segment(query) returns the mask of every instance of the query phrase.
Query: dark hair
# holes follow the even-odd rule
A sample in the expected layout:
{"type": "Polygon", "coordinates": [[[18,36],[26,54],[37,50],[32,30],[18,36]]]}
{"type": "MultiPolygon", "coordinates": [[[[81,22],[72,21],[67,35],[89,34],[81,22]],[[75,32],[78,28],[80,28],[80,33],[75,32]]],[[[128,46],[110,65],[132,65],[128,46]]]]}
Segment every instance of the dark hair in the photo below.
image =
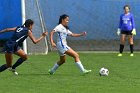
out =
{"type": "Polygon", "coordinates": [[[27,19],[23,25],[26,27],[31,27],[29,26],[34,24],[34,21],[30,19],[27,19]]]}
{"type": "Polygon", "coordinates": [[[59,19],[59,23],[57,24],[61,24],[63,19],[68,18],[66,17],[70,17],[68,15],[64,14],[62,15],[61,15],[59,19]]]}
{"type": "Polygon", "coordinates": [[[123,8],[124,10],[127,6],[128,7],[130,11],[130,6],[129,5],[125,5],[123,8]]]}
{"type": "MultiPolygon", "coordinates": [[[[61,24],[63,19],[68,18],[66,17],[70,17],[66,14],[62,14],[64,15],[61,15],[59,19],[59,23],[57,24],[61,24]]],[[[64,27],[67,29],[69,29],[69,27],[67,26],[64,27]]]]}

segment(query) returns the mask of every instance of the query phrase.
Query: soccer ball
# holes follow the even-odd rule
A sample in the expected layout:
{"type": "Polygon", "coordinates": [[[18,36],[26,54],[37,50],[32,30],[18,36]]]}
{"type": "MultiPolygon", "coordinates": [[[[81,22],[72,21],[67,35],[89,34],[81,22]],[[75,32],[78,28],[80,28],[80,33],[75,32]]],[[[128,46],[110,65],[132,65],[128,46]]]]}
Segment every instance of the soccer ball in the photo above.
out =
{"type": "Polygon", "coordinates": [[[100,76],[108,76],[109,74],[109,70],[108,69],[103,67],[104,68],[101,68],[99,72],[100,76]]]}

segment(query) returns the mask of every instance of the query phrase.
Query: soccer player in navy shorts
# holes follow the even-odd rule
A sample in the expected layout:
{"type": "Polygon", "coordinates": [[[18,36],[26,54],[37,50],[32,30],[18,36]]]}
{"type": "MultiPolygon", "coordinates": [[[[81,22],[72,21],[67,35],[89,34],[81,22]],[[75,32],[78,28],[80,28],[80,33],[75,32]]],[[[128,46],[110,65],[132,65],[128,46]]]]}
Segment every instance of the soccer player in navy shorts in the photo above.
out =
{"type": "Polygon", "coordinates": [[[33,35],[32,30],[34,22],[32,21],[34,20],[28,19],[24,24],[24,25],[12,28],[8,28],[0,31],[0,34],[5,32],[14,31],[14,33],[12,37],[5,43],[4,47],[3,51],[4,49],[5,54],[6,64],[4,64],[1,66],[0,67],[0,72],[1,72],[7,69],[8,67],[10,71],[12,71],[15,75],[19,75],[18,74],[16,71],[16,67],[17,67],[22,64],[26,59],[27,61],[27,56],[23,50],[21,49],[20,44],[21,46],[23,42],[29,35],[29,37],[32,41],[35,44],[42,40],[48,33],[49,32],[44,32],[37,40],[33,35]],[[12,64],[13,56],[11,55],[15,54],[19,56],[20,57],[13,66],[12,64]]]}

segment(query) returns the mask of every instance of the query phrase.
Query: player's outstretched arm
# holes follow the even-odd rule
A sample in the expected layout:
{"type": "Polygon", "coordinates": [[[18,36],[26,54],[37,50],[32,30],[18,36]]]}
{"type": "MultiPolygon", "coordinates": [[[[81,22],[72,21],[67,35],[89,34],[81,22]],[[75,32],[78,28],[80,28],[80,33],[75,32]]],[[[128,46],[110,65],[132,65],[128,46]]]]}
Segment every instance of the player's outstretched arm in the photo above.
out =
{"type": "Polygon", "coordinates": [[[12,28],[8,28],[1,30],[0,29],[0,33],[10,32],[11,31],[15,31],[16,29],[16,27],[12,28]]]}
{"type": "Polygon", "coordinates": [[[41,37],[37,39],[32,35],[34,34],[30,31],[29,30],[28,34],[33,43],[36,44],[42,40],[48,33],[47,31],[41,34],[43,35],[39,36],[41,37]]]}
{"type": "Polygon", "coordinates": [[[86,32],[83,32],[79,34],[72,33],[70,36],[75,37],[86,36],[86,32]]]}
{"type": "Polygon", "coordinates": [[[54,29],[52,32],[51,30],[50,36],[50,40],[52,47],[56,47],[56,44],[54,43],[53,36],[55,32],[54,29]]]}

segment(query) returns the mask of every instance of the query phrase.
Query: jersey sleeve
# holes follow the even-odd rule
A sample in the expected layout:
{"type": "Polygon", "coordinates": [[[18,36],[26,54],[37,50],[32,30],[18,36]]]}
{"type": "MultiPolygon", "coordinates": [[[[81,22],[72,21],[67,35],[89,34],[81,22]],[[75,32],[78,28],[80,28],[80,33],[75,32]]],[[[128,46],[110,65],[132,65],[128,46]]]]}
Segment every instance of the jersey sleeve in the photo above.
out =
{"type": "Polygon", "coordinates": [[[131,17],[132,27],[134,30],[135,26],[134,17],[133,15],[131,17]]]}
{"type": "Polygon", "coordinates": [[[122,19],[122,15],[120,15],[119,26],[120,30],[123,22],[122,19]]]}
{"type": "Polygon", "coordinates": [[[21,27],[19,25],[18,27],[17,25],[16,30],[21,27]]]}
{"type": "Polygon", "coordinates": [[[68,31],[68,35],[71,35],[72,33],[69,29],[68,31]]]}
{"type": "Polygon", "coordinates": [[[59,28],[59,26],[56,26],[53,30],[56,32],[58,32],[59,28]]]}

